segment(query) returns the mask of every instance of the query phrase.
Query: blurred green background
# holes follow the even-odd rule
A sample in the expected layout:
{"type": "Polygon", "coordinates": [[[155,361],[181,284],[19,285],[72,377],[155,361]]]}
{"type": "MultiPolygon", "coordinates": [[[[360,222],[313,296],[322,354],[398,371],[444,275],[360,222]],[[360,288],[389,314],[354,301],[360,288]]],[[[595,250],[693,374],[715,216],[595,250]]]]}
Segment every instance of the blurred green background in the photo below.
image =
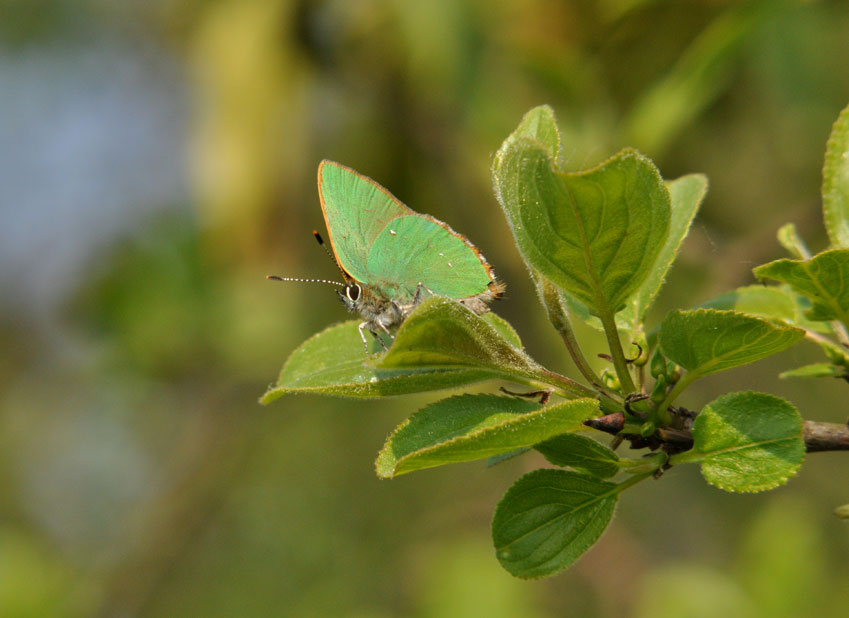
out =
{"type": "MultiPolygon", "coordinates": [[[[695,467],[681,468],[625,494],[610,531],[573,569],[545,581],[523,582],[509,577],[495,561],[487,527],[496,501],[513,481],[542,462],[530,455],[491,469],[469,463],[378,482],[372,462],[390,429],[432,397],[364,402],[297,396],[263,408],[256,403],[292,349],[313,333],[348,316],[328,287],[268,283],[265,274],[333,278],[334,268],[310,233],[323,227],[314,180],[318,160],[332,157],[375,178],[412,207],[446,221],[472,238],[508,285],[508,297],[494,308],[518,329],[533,357],[565,372],[570,367],[541,311],[490,188],[490,157],[529,107],[549,102],[558,113],[569,168],[580,169],[632,144],[654,159],[667,179],[698,170],[710,176],[711,190],[659,302],[659,309],[694,305],[734,286],[752,282],[751,267],[781,255],[774,232],[785,221],[794,221],[815,251],[824,248],[819,192],[822,155],[831,124],[849,100],[849,4],[845,2],[602,1],[376,0],[0,0],[0,343],[0,616],[256,616],[374,618],[613,616],[844,616],[849,599],[849,528],[830,513],[849,498],[849,458],[843,454],[815,454],[786,488],[759,495],[732,496],[706,486],[695,467]]],[[[759,389],[787,397],[809,418],[837,422],[847,419],[845,382],[778,382],[776,372],[820,357],[805,343],[772,360],[705,380],[686,399],[693,409],[728,390],[759,389]]]]}

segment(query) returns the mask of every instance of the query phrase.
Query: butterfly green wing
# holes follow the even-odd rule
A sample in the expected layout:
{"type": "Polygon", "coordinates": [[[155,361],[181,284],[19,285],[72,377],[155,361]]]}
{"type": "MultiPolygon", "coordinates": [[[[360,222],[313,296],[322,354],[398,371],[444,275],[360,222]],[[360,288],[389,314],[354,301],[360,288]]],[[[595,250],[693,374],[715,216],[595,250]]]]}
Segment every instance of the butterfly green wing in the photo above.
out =
{"type": "Polygon", "coordinates": [[[387,225],[375,239],[368,256],[368,274],[370,279],[387,297],[410,300],[420,282],[435,294],[457,299],[470,298],[486,292],[492,278],[489,267],[478,251],[465,239],[451,230],[448,226],[424,215],[415,214],[396,218],[387,225]]]}
{"type": "Polygon", "coordinates": [[[373,243],[389,222],[398,217],[414,213],[379,184],[349,168],[331,161],[325,160],[320,163],[318,170],[318,181],[319,195],[332,248],[341,267],[358,281],[369,284],[368,257],[373,243]]]}

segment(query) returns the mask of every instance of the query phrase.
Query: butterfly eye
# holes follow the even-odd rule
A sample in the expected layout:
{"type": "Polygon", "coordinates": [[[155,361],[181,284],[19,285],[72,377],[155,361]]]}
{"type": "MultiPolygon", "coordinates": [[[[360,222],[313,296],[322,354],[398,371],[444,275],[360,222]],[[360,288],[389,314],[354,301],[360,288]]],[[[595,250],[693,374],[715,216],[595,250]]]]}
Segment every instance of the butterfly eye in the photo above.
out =
{"type": "Polygon", "coordinates": [[[356,302],[359,298],[361,293],[361,289],[359,285],[355,284],[351,284],[345,287],[346,295],[351,302],[356,302]]]}

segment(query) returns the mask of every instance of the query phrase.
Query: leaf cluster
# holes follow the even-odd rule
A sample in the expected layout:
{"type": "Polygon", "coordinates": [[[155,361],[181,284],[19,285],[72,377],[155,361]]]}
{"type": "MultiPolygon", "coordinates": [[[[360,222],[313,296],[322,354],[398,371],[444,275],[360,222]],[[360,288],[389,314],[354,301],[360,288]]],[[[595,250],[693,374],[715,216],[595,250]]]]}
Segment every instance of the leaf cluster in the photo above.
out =
{"type": "Polygon", "coordinates": [[[570,379],[530,358],[512,326],[492,312],[480,317],[452,299],[433,297],[422,302],[398,329],[390,349],[384,353],[377,344],[365,358],[355,321],[338,324],[310,338],[289,356],[277,381],[260,400],[265,404],[289,393],[312,393],[357,398],[381,397],[458,388],[493,379],[523,386],[531,392],[469,393],[438,400],[409,417],[391,433],[376,461],[377,476],[388,478],[431,467],[476,460],[500,461],[536,450],[552,465],[521,476],[497,505],[491,527],[497,559],[511,574],[526,578],[546,576],[567,568],[598,540],[611,519],[621,492],[676,465],[698,463],[707,482],[729,492],[754,492],[777,488],[798,472],[806,453],[802,418],[792,403],[765,392],[727,392],[695,412],[679,405],[681,395],[696,380],[777,354],[807,338],[823,348],[825,362],[784,372],[785,377],[849,377],[849,143],[849,107],[840,115],[827,145],[823,187],[825,222],[832,247],[812,256],[791,225],[779,230],[779,240],[792,256],[754,268],[755,277],[776,281],[777,286],[743,286],[692,309],[672,311],[651,331],[644,322],[707,191],[707,178],[697,173],[665,181],[651,160],[627,148],[592,169],[571,172],[563,167],[559,130],[551,107],[541,106],[528,112],[496,154],[491,171],[495,194],[549,319],[581,372],[581,380],[570,379]],[[604,332],[611,366],[599,376],[586,358],[572,327],[576,319],[604,332]],[[603,429],[644,452],[638,457],[623,457],[584,433],[603,429]],[[625,421],[605,430],[605,419],[618,415],[625,421]],[[622,342],[639,352],[635,358],[626,357],[622,342]]]}

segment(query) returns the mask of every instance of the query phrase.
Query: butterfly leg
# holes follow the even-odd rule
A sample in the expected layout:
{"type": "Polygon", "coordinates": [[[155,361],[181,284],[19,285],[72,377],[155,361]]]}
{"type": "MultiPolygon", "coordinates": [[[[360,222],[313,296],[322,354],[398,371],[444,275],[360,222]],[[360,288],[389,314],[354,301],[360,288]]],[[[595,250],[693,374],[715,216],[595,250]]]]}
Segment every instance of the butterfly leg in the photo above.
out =
{"type": "Polygon", "coordinates": [[[420,281],[417,285],[416,292],[413,301],[414,306],[418,305],[422,299],[422,292],[423,290],[427,292],[432,296],[436,296],[434,292],[425,286],[420,281]]]}
{"type": "MultiPolygon", "coordinates": [[[[373,336],[380,344],[383,347],[384,351],[388,351],[388,346],[387,348],[386,344],[382,338],[376,332],[372,331],[370,331],[373,336]]],[[[392,337],[391,333],[389,337],[392,337]]]]}
{"type": "MultiPolygon", "coordinates": [[[[373,337],[380,343],[384,350],[388,350],[388,349],[385,343],[382,339],[375,331],[370,328],[371,322],[365,321],[360,323],[358,327],[359,333],[364,345],[365,350],[367,355],[369,354],[368,342],[366,337],[364,333],[367,328],[373,337]]],[[[381,325],[384,330],[385,330],[385,327],[381,325]]]]}
{"type": "Polygon", "coordinates": [[[364,321],[358,325],[358,329],[361,339],[363,342],[365,350],[367,355],[369,354],[368,343],[364,333],[364,329],[369,323],[364,321]]]}
{"type": "MultiPolygon", "coordinates": [[[[383,323],[383,322],[379,321],[377,323],[381,330],[388,335],[391,339],[395,338],[393,334],[389,331],[388,327],[383,323]]],[[[380,340],[382,344],[383,343],[381,338],[380,340]]],[[[384,343],[384,347],[385,349],[385,345],[384,343]]]]}

